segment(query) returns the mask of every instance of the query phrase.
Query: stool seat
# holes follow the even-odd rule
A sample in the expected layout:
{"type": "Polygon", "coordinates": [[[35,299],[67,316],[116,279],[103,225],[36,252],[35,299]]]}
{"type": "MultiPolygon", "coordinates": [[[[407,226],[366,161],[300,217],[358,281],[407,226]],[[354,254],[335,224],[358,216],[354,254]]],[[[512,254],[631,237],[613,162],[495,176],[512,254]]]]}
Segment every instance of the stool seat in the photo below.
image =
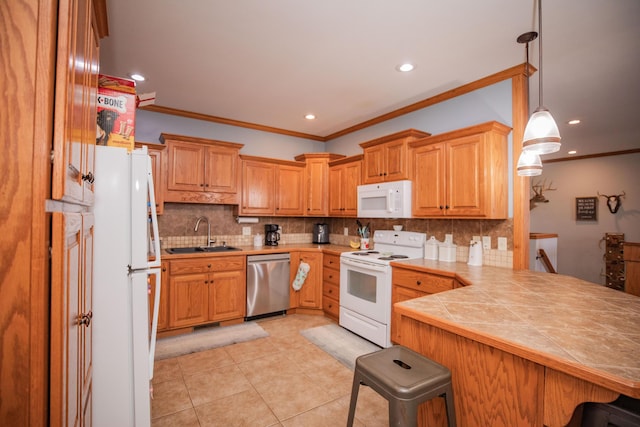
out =
{"type": "Polygon", "coordinates": [[[389,426],[417,426],[417,408],[419,404],[436,397],[444,396],[449,427],[455,426],[455,417],[451,376],[449,369],[403,346],[395,346],[358,357],[356,361],[347,427],[353,426],[358,393],[360,384],[367,385],[389,401],[389,426]]]}

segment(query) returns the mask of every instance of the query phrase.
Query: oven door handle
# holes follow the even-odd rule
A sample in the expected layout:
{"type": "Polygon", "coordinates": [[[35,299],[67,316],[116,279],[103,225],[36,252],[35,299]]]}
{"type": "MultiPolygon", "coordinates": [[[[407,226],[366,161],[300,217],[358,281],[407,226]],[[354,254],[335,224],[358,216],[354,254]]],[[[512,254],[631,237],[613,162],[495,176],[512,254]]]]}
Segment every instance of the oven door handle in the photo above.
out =
{"type": "Polygon", "coordinates": [[[345,258],[341,258],[341,266],[349,266],[358,268],[362,269],[366,269],[371,271],[384,272],[388,271],[388,265],[377,265],[366,262],[361,262],[356,260],[345,258]]]}

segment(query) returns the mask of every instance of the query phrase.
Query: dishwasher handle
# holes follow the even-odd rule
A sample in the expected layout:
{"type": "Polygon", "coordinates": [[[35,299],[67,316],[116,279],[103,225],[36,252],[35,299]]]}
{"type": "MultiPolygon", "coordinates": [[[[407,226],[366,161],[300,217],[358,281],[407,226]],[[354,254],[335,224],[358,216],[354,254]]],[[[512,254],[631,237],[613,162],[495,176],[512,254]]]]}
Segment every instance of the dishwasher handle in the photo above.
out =
{"type": "Polygon", "coordinates": [[[255,255],[247,256],[247,263],[250,264],[269,262],[281,262],[285,261],[290,262],[290,253],[277,253],[279,254],[255,255]]]}

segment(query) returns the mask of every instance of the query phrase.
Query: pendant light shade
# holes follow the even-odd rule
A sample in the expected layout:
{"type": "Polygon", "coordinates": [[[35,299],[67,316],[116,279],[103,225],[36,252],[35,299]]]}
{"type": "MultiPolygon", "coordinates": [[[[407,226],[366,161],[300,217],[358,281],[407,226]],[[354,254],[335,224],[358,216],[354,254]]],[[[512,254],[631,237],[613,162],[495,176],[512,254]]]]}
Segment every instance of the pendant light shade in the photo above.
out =
{"type": "Polygon", "coordinates": [[[540,155],[553,153],[559,150],[561,145],[560,141],[561,139],[558,128],[555,121],[548,110],[543,107],[538,107],[530,118],[525,128],[523,142],[523,151],[534,152],[540,155]]]}
{"type": "MultiPolygon", "coordinates": [[[[547,108],[543,107],[543,88],[542,73],[543,73],[542,60],[542,0],[538,0],[538,7],[539,63],[539,68],[538,72],[539,80],[539,102],[538,107],[531,116],[525,128],[522,146],[522,150],[528,152],[533,152],[541,155],[553,153],[559,151],[561,145],[560,141],[561,139],[559,131],[555,121],[547,108]]],[[[525,39],[517,41],[521,42],[527,42],[532,39],[525,39]]]]}
{"type": "Polygon", "coordinates": [[[520,155],[517,165],[517,172],[518,176],[537,176],[542,174],[542,163],[540,157],[537,153],[530,151],[525,151],[523,150],[520,155]]]}

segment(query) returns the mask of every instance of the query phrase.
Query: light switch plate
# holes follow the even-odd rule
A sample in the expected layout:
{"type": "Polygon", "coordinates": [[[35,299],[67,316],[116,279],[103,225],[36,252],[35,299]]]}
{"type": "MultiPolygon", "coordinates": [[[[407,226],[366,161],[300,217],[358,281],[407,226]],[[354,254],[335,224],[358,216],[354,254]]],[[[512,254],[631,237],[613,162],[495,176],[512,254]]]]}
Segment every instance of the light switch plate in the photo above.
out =
{"type": "Polygon", "coordinates": [[[505,251],[507,250],[507,238],[505,237],[498,237],[498,250],[505,251]]]}
{"type": "Polygon", "coordinates": [[[250,236],[251,234],[251,227],[249,226],[243,226],[242,229],[242,235],[245,236],[250,236]]]}
{"type": "Polygon", "coordinates": [[[345,236],[348,236],[349,231],[348,227],[344,227],[344,231],[343,232],[345,236]]]}
{"type": "Polygon", "coordinates": [[[445,238],[444,242],[450,244],[454,243],[453,242],[453,234],[445,234],[445,238]]]}
{"type": "Polygon", "coordinates": [[[483,236],[482,239],[483,249],[491,249],[491,237],[489,236],[483,236]]]}

